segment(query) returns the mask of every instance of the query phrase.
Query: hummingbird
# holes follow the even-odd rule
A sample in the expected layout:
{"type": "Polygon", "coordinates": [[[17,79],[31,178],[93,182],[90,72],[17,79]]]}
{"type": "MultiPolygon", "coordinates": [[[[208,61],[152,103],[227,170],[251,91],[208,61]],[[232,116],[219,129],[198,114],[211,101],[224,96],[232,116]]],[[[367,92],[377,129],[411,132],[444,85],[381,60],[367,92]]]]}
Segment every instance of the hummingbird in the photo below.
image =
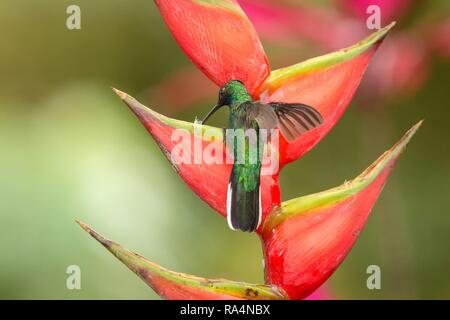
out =
{"type": "Polygon", "coordinates": [[[220,90],[217,104],[211,109],[202,122],[203,125],[216,111],[225,106],[229,107],[228,129],[239,130],[256,130],[256,141],[250,144],[250,136],[246,135],[240,140],[236,134],[233,137],[233,156],[234,161],[227,190],[227,218],[228,226],[233,230],[240,230],[246,232],[253,232],[260,226],[262,213],[260,179],[262,163],[262,156],[265,144],[271,143],[267,135],[262,135],[262,130],[270,130],[278,128],[288,141],[292,141],[308,131],[320,126],[324,122],[321,115],[315,108],[299,103],[288,103],[274,102],[266,104],[254,101],[243,83],[237,80],[232,80],[225,84],[220,90]],[[250,155],[251,150],[250,145],[257,149],[257,156],[252,159],[250,155]],[[236,159],[243,159],[237,162],[236,159]]]}

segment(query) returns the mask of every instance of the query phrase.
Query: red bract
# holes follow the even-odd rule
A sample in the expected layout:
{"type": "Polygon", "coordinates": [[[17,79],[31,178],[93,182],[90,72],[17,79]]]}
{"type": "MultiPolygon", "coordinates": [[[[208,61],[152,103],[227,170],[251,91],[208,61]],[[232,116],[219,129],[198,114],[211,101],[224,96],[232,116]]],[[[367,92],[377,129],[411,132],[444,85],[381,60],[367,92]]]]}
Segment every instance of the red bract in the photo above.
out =
{"type": "Polygon", "coordinates": [[[301,299],[307,296],[320,286],[334,271],[344,259],[359,235],[375,202],[379,195],[398,157],[419,127],[420,123],[406,133],[404,137],[391,149],[385,153],[364,172],[352,181],[330,190],[285,202],[280,209],[273,212],[266,218],[261,237],[264,244],[266,271],[266,281],[284,289],[291,299],[301,299]]]}
{"type": "Polygon", "coordinates": [[[191,60],[213,81],[221,87],[230,80],[240,80],[246,84],[248,91],[253,92],[263,82],[270,72],[269,64],[255,29],[235,0],[221,0],[217,1],[209,0],[155,0],[166,23],[180,46],[191,60]]]}

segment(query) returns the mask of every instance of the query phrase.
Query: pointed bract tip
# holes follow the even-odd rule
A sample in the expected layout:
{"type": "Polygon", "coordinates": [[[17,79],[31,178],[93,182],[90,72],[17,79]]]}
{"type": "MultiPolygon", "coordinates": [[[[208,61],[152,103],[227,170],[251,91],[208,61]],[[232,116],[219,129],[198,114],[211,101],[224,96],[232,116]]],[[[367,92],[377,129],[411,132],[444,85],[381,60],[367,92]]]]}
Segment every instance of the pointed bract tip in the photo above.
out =
{"type": "Polygon", "coordinates": [[[361,41],[357,44],[352,47],[357,47],[362,45],[363,44],[367,44],[371,45],[378,44],[382,43],[395,25],[397,23],[394,21],[384,27],[377,30],[376,30],[363,40],[361,41]]]}
{"type": "Polygon", "coordinates": [[[377,172],[377,168],[380,169],[384,168],[389,161],[393,160],[395,161],[400,154],[404,151],[409,143],[423,123],[423,119],[409,129],[396,144],[395,144],[387,151],[383,154],[368,168],[358,177],[364,179],[372,174],[377,172]]]}
{"type": "Polygon", "coordinates": [[[378,43],[384,40],[390,32],[392,28],[396,25],[396,21],[394,21],[384,27],[380,29],[377,32],[373,33],[378,36],[377,43],[378,43]]]}
{"type": "Polygon", "coordinates": [[[133,112],[134,113],[139,116],[139,114],[143,112],[141,111],[147,112],[151,111],[150,109],[142,104],[130,95],[115,88],[111,88],[121,99],[133,112]]]}
{"type": "Polygon", "coordinates": [[[426,119],[423,119],[421,120],[413,126],[413,130],[414,129],[416,130],[420,128],[425,120],[426,119]]]}
{"type": "Polygon", "coordinates": [[[410,131],[414,134],[423,124],[423,123],[425,120],[423,119],[421,120],[412,127],[409,131],[410,131]]]}
{"type": "Polygon", "coordinates": [[[91,229],[90,228],[89,226],[88,226],[84,223],[79,220],[75,220],[76,223],[83,229],[87,232],[89,233],[91,229]]]}
{"type": "Polygon", "coordinates": [[[422,125],[424,121],[425,120],[421,120],[413,126],[406,132],[400,142],[406,145],[416,133],[422,125]]]}
{"type": "Polygon", "coordinates": [[[84,230],[88,233],[95,239],[103,245],[104,247],[109,248],[111,247],[112,243],[111,241],[105,238],[96,232],[90,227],[84,223],[78,220],[75,220],[76,223],[84,230]]]}
{"type": "Polygon", "coordinates": [[[396,21],[393,21],[384,28],[389,29],[390,29],[394,27],[397,23],[396,21]]]}
{"type": "Polygon", "coordinates": [[[128,96],[128,94],[113,87],[112,86],[112,90],[123,100],[125,100],[128,96]]]}

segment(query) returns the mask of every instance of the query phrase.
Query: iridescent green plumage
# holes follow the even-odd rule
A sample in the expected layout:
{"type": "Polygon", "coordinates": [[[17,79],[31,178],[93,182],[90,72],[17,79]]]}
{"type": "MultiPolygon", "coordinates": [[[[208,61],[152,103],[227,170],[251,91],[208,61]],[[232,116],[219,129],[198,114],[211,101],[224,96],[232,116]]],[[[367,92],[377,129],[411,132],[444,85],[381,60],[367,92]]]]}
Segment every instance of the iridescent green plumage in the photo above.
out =
{"type": "Polygon", "coordinates": [[[233,129],[232,134],[232,150],[234,158],[234,162],[230,179],[227,198],[227,209],[228,221],[230,228],[245,231],[254,231],[257,227],[259,223],[260,209],[260,178],[261,166],[260,133],[258,123],[254,120],[250,118],[250,108],[253,101],[243,84],[237,81],[232,81],[223,87],[221,91],[222,99],[218,99],[230,107],[229,119],[229,128],[233,129]],[[252,140],[249,138],[248,134],[256,138],[252,140]]]}
{"type": "Polygon", "coordinates": [[[243,185],[245,191],[252,191],[259,186],[259,175],[261,167],[261,150],[259,150],[260,134],[258,123],[254,119],[249,119],[250,113],[250,108],[253,102],[251,97],[242,83],[237,81],[231,81],[223,87],[222,94],[226,97],[221,101],[226,103],[230,108],[228,129],[229,128],[234,130],[233,151],[235,162],[233,167],[233,171],[237,178],[237,182],[243,185]],[[251,146],[248,137],[245,137],[246,130],[253,129],[257,139],[251,146]],[[242,157],[238,152],[243,149],[246,154],[242,157]],[[241,157],[241,163],[237,163],[236,158],[238,161],[241,157]],[[250,158],[253,151],[253,159],[250,158]],[[240,139],[243,135],[245,139],[240,139]]]}

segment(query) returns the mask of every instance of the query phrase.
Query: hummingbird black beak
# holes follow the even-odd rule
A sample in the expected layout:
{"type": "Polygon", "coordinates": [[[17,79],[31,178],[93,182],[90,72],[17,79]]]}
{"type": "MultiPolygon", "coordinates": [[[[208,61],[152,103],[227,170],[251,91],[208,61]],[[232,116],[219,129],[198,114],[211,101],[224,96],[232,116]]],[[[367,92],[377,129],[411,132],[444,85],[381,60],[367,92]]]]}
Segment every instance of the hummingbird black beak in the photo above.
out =
{"type": "Polygon", "coordinates": [[[226,105],[225,104],[221,104],[220,101],[218,104],[211,109],[204,119],[203,118],[202,124],[206,123],[207,120],[217,111],[222,107],[226,105]]]}

